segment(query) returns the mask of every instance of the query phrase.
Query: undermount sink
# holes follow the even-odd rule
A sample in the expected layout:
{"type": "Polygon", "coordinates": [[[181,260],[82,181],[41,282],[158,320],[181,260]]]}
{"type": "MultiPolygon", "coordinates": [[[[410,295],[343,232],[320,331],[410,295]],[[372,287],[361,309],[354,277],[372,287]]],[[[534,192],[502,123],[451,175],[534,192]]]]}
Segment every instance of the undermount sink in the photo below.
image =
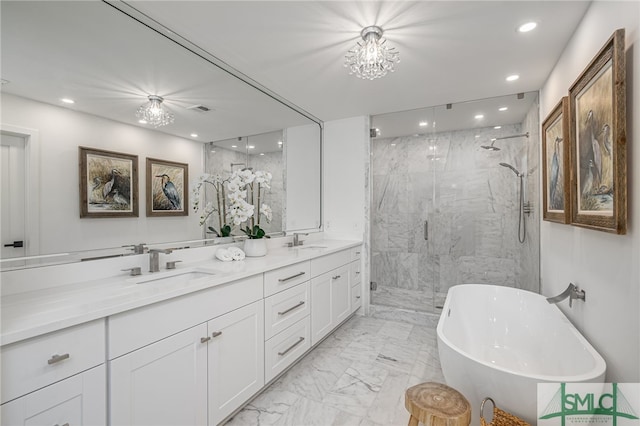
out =
{"type": "Polygon", "coordinates": [[[136,284],[185,284],[194,280],[214,275],[212,272],[196,271],[190,270],[192,271],[184,271],[175,273],[170,275],[156,276],[151,275],[133,280],[136,284]]]}

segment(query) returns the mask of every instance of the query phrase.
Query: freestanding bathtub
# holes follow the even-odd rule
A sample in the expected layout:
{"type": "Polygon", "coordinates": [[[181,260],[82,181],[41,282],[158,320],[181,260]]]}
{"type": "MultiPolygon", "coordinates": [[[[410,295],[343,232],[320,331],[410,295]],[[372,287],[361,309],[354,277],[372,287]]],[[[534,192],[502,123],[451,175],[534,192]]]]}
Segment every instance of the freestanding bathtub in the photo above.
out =
{"type": "MultiPolygon", "coordinates": [[[[543,296],[528,291],[493,285],[465,284],[452,287],[448,292],[437,327],[438,350],[443,373],[447,384],[461,392],[469,401],[472,406],[472,425],[480,425],[479,412],[481,400],[490,396],[498,407],[521,417],[532,425],[536,425],[537,382],[603,382],[606,368],[605,361],[576,329],[556,306],[549,304],[543,296]]],[[[490,417],[490,410],[485,409],[485,415],[490,417]]]]}

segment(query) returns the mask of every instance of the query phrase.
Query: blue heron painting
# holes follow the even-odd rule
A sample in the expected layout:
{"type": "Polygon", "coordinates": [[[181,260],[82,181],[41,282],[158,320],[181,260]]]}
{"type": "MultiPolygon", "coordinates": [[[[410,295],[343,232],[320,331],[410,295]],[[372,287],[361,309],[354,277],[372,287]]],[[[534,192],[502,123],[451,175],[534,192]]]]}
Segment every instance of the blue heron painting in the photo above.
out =
{"type": "Polygon", "coordinates": [[[188,179],[188,165],[184,164],[152,159],[148,159],[147,172],[147,209],[148,215],[188,215],[188,211],[185,207],[188,203],[185,185],[188,179]]]}

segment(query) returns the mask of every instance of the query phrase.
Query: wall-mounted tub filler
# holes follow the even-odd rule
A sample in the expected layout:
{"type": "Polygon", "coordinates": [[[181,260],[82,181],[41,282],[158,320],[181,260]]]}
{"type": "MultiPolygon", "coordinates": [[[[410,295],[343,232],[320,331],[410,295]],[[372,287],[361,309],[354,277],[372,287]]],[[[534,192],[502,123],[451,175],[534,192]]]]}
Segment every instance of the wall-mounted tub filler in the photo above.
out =
{"type": "Polygon", "coordinates": [[[586,301],[586,293],[584,290],[580,290],[577,286],[572,283],[571,282],[567,288],[560,294],[556,296],[547,298],[547,302],[553,304],[560,302],[568,297],[569,299],[569,306],[572,307],[572,301],[576,299],[579,300],[586,301]]]}

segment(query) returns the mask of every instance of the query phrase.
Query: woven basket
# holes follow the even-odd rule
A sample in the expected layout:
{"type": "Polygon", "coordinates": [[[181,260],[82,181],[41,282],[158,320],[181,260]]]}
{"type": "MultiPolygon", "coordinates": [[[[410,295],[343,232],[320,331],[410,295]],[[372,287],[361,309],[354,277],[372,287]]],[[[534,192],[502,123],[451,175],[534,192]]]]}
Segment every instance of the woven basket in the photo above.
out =
{"type": "Polygon", "coordinates": [[[504,411],[497,407],[493,399],[486,397],[482,402],[480,410],[480,418],[481,426],[531,426],[531,425],[518,417],[514,415],[504,411]],[[493,408],[493,417],[491,422],[487,422],[484,418],[483,414],[484,404],[488,401],[492,402],[493,408]]]}

